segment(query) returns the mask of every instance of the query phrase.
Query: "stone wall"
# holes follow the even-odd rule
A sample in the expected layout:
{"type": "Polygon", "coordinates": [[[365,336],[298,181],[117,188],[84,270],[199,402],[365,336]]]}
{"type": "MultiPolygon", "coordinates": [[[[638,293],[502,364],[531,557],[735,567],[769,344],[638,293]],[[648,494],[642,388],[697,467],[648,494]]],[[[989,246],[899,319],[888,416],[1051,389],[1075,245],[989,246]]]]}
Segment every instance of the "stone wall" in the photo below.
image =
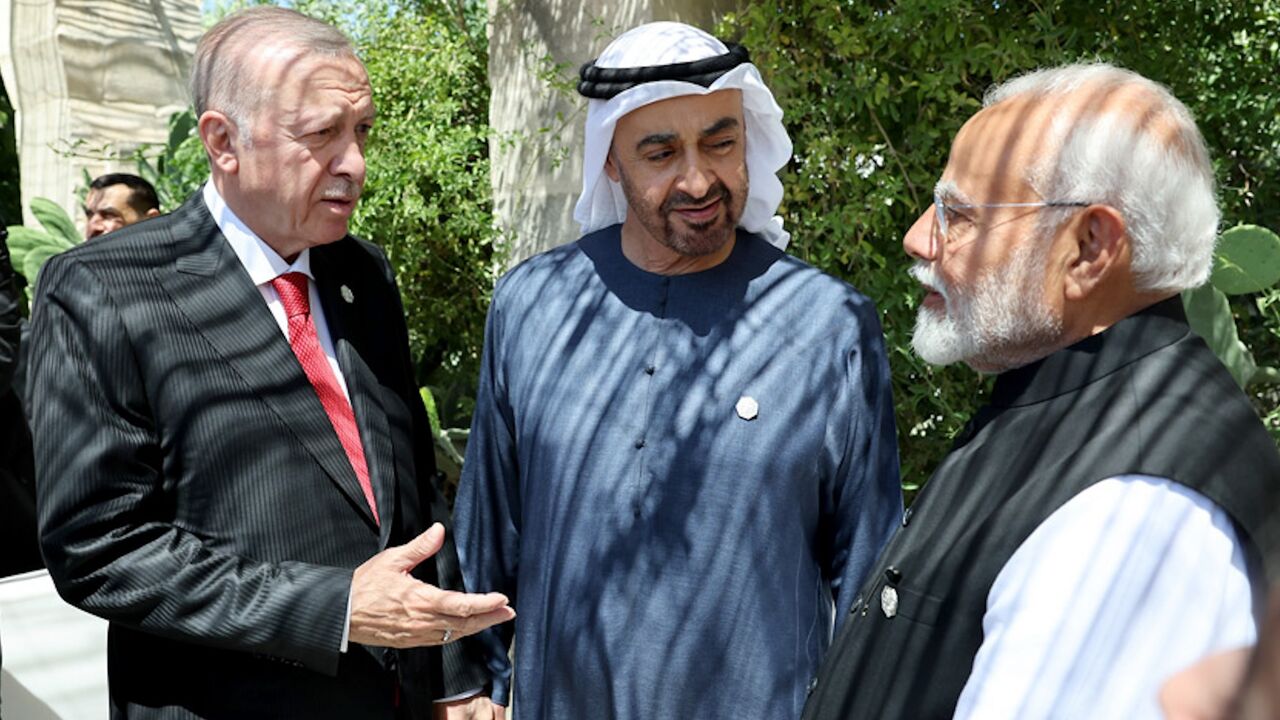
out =
{"type": "Polygon", "coordinates": [[[92,176],[112,170],[134,171],[134,164],[121,159],[143,144],[163,143],[167,138],[167,117],[189,105],[186,79],[195,42],[202,31],[200,0],[0,0],[0,73],[15,109],[25,223],[30,224],[29,201],[34,196],[49,197],[78,219],[85,172],[92,176]]]}

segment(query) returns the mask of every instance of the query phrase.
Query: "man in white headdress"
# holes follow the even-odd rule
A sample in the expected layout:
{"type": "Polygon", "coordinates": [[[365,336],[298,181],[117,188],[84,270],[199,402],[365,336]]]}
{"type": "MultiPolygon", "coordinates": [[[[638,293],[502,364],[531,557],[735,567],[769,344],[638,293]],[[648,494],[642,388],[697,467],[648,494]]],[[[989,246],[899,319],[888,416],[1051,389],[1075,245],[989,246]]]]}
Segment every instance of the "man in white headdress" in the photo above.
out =
{"type": "Polygon", "coordinates": [[[792,152],[779,109],[746,52],[687,25],[655,22],[624,33],[581,72],[580,92],[589,98],[583,193],[576,212],[584,237],[524,262],[499,282],[490,311],[476,408],[455,514],[466,586],[504,591],[517,603],[514,670],[508,660],[510,629],[489,635],[494,702],[506,706],[514,679],[515,704],[523,718],[797,718],[837,618],[848,614],[855,589],[902,513],[888,370],[875,307],[853,289],[782,252],[787,237],[773,216],[783,195],[777,174],[792,152]]]}

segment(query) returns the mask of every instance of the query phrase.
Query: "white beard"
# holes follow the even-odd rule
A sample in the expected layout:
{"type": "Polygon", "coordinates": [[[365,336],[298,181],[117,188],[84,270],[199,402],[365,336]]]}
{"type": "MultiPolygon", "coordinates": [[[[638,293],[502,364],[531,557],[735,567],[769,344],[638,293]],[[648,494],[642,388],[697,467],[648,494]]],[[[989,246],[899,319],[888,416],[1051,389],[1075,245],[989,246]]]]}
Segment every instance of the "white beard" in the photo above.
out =
{"type": "Polygon", "coordinates": [[[1029,363],[1048,354],[1062,334],[1062,319],[1042,300],[1048,247],[1028,241],[1016,248],[1005,264],[984,274],[969,293],[946,287],[933,266],[919,261],[909,271],[915,279],[939,292],[944,300],[944,310],[920,306],[911,343],[915,352],[928,363],[942,366],[963,361],[979,372],[1000,372],[1029,363]]]}

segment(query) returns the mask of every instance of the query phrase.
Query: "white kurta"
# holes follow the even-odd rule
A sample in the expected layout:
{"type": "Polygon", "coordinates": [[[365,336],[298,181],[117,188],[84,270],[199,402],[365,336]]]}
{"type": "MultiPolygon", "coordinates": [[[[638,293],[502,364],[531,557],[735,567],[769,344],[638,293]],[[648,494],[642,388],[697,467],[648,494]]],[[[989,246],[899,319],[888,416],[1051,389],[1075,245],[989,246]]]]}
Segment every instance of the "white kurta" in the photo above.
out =
{"type": "Polygon", "coordinates": [[[1256,626],[1242,546],[1226,513],[1199,493],[1169,480],[1138,475],[1127,475],[1101,481],[1075,496],[1046,519],[1011,556],[992,585],[983,622],[984,639],[957,705],[956,719],[1047,718],[1161,718],[1157,697],[1164,680],[1207,654],[1255,642],[1256,626]]]}

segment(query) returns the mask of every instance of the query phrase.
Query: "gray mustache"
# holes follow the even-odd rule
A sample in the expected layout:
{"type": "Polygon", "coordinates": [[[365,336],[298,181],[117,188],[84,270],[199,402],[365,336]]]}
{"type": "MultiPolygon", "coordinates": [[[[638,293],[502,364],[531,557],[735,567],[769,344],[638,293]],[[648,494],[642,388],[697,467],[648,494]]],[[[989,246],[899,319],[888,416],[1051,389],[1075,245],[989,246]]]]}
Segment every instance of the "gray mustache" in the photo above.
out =
{"type": "Polygon", "coordinates": [[[358,200],[361,193],[361,188],[357,183],[347,180],[338,180],[321,190],[321,199],[326,200],[353,201],[358,200]]]}

